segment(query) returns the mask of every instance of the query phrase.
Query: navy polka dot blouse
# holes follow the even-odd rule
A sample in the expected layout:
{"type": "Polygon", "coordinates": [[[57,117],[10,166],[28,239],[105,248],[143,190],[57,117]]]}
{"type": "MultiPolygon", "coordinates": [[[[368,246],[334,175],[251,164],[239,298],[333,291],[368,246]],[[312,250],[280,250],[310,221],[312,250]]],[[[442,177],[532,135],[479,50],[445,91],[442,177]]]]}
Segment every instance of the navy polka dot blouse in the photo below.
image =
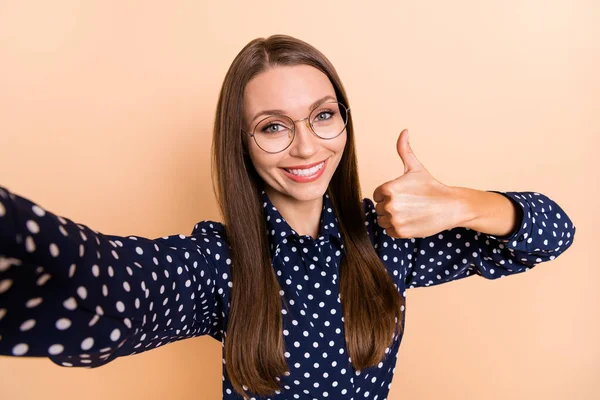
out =
{"type": "MultiPolygon", "coordinates": [[[[47,357],[58,365],[68,367],[99,367],[119,357],[144,352],[175,341],[202,335],[210,335],[224,344],[232,283],[230,252],[222,223],[207,220],[197,223],[190,235],[175,235],[152,239],[135,236],[123,237],[103,234],[50,212],[29,200],[0,187],[0,355],[47,357]]],[[[345,344],[339,289],[339,265],[345,250],[328,194],[324,194],[318,239],[295,233],[262,191],[273,264],[280,286],[280,294],[289,305],[288,310],[282,308],[285,355],[291,374],[278,377],[282,390],[268,399],[387,399],[402,335],[397,336],[378,365],[360,371],[353,369],[345,344]]],[[[377,217],[372,200],[363,198],[366,228],[374,246],[403,298],[408,288],[431,286],[476,275],[491,279],[519,273],[558,256],[572,244],[575,227],[565,212],[545,195],[533,192],[496,192],[506,196],[519,206],[521,221],[516,231],[505,237],[497,237],[465,228],[454,228],[425,238],[397,239],[390,237],[376,222],[377,217]]],[[[241,399],[233,390],[223,364],[223,399],[241,399]]]]}

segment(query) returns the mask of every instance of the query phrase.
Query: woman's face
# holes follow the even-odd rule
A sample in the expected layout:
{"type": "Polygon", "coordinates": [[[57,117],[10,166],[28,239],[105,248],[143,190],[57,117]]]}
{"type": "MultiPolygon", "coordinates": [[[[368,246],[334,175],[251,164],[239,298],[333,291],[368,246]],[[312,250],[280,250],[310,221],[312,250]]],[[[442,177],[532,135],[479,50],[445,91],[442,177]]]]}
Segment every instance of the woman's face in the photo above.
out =
{"type": "MultiPolygon", "coordinates": [[[[339,136],[332,139],[321,139],[314,134],[304,121],[296,122],[296,131],[294,139],[290,146],[278,153],[268,153],[262,150],[250,136],[245,137],[250,158],[257,172],[265,182],[265,189],[270,199],[283,196],[299,201],[314,200],[323,196],[334,173],[341,159],[347,138],[346,128],[339,136]],[[317,163],[327,159],[322,173],[317,179],[309,182],[299,182],[290,177],[283,167],[302,166],[317,163]]],[[[257,75],[245,85],[243,107],[244,112],[243,119],[244,131],[251,133],[254,126],[267,116],[254,117],[263,110],[282,109],[293,121],[310,116],[310,105],[326,96],[332,96],[327,101],[337,101],[333,86],[325,74],[313,67],[306,65],[275,67],[257,75]]],[[[273,133],[284,128],[280,126],[273,126],[268,130],[273,133]]],[[[322,114],[320,118],[328,118],[328,114],[322,114]]]]}

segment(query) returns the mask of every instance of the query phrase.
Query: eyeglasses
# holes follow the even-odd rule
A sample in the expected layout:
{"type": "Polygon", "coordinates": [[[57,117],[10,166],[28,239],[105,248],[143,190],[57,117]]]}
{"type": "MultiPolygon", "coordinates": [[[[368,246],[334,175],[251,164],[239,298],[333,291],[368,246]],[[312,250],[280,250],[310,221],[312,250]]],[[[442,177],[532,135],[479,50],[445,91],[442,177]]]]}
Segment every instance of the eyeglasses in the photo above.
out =
{"type": "MultiPolygon", "coordinates": [[[[337,137],[342,133],[346,126],[350,109],[340,102],[327,102],[320,105],[310,113],[308,117],[294,121],[288,115],[269,115],[258,122],[254,127],[253,131],[249,136],[253,137],[255,142],[259,148],[268,153],[278,153],[288,148],[294,140],[296,131],[296,122],[305,121],[307,125],[317,137],[327,140],[333,139],[337,137]]],[[[243,133],[248,134],[246,131],[242,130],[243,133]]]]}

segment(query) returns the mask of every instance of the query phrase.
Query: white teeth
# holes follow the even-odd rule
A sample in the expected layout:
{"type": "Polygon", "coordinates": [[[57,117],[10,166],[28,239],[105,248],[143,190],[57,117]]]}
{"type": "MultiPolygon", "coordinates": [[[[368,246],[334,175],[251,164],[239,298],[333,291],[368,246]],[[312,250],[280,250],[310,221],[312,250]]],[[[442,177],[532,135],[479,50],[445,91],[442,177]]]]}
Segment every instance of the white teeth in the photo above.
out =
{"type": "Polygon", "coordinates": [[[314,174],[324,166],[324,162],[314,167],[307,169],[285,169],[289,172],[295,175],[304,176],[310,176],[314,174]]]}

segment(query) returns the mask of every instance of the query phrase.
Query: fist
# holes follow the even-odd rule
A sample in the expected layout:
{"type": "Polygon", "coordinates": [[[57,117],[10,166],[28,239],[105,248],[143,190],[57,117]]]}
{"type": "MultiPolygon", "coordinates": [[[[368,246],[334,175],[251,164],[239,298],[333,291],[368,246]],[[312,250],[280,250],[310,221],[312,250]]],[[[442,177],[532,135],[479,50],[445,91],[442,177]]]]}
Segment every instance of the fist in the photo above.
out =
{"type": "Polygon", "coordinates": [[[426,237],[457,226],[460,220],[461,204],[456,190],[436,180],[419,161],[411,148],[408,139],[408,130],[404,129],[400,134],[397,141],[397,152],[404,166],[404,173],[396,179],[384,183],[376,188],[373,194],[373,199],[376,204],[377,221],[378,225],[385,229],[386,234],[395,238],[419,238],[426,237]]]}

